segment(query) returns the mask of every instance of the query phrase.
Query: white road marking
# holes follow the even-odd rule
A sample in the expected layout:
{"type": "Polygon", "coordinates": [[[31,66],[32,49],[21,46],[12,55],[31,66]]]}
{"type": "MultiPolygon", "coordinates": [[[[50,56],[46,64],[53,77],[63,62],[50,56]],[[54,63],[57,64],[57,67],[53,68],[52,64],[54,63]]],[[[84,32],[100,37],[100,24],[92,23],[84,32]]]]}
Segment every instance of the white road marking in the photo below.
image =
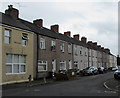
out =
{"type": "Polygon", "coordinates": [[[107,82],[108,81],[104,82],[104,86],[109,90],[111,91],[115,91],[118,92],[119,90],[109,88],[106,84],[107,82]]]}
{"type": "Polygon", "coordinates": [[[116,93],[118,92],[112,91],[103,91],[106,93],[116,93]]]}

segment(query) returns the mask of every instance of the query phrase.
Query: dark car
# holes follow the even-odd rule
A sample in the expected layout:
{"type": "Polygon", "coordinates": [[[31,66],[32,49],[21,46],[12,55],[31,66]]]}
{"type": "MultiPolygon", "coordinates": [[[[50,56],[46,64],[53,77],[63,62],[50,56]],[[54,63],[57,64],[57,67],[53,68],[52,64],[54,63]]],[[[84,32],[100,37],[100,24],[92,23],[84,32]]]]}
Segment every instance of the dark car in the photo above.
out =
{"type": "Polygon", "coordinates": [[[103,67],[98,67],[98,72],[99,74],[103,74],[105,71],[104,72],[105,68],[103,67]]]}
{"type": "Polygon", "coordinates": [[[119,79],[120,81],[120,66],[117,68],[119,69],[114,72],[114,77],[115,79],[119,79]]]}

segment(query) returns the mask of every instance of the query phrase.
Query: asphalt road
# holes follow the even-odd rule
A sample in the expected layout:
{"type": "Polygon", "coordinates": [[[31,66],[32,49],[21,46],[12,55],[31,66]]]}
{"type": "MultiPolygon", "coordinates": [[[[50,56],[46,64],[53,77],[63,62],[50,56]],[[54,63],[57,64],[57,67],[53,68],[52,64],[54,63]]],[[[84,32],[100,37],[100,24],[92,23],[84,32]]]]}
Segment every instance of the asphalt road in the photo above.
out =
{"type": "Polygon", "coordinates": [[[109,73],[102,74],[91,76],[79,77],[79,79],[75,80],[66,81],[51,83],[53,84],[42,85],[38,85],[33,87],[25,88],[17,88],[13,89],[3,90],[3,95],[1,96],[118,96],[118,92],[112,91],[109,90],[104,87],[103,84],[106,80],[113,78],[113,72],[107,72],[109,73]]]}

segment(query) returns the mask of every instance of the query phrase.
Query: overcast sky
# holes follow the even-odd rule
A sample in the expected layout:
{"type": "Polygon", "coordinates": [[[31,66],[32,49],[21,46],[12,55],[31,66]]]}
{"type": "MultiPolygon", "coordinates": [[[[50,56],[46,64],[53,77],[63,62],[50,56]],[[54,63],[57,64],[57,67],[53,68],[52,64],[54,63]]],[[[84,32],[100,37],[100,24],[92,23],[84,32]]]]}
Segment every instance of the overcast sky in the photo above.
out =
{"type": "MultiPolygon", "coordinates": [[[[1,12],[5,12],[3,11],[8,8],[7,6],[8,4],[12,4],[14,7],[19,9],[20,18],[27,20],[31,22],[36,19],[43,19],[44,21],[44,26],[48,28],[50,28],[51,25],[58,24],[60,33],[62,33],[66,31],[71,31],[73,37],[74,34],[80,34],[80,37],[84,36],[87,37],[87,40],[90,41],[96,42],[103,47],[108,48],[109,48],[114,55],[117,55],[118,53],[118,2],[115,0],[97,0],[100,2],[93,2],[95,0],[89,0],[92,2],[89,2],[86,0],[83,2],[85,0],[80,0],[81,2],[79,2],[75,0],[71,0],[71,2],[60,2],[57,0],[58,2],[55,2],[55,0],[50,0],[54,2],[47,2],[49,1],[43,2],[39,2],[35,0],[31,0],[31,2],[23,2],[18,0],[17,2],[2,2],[0,6],[2,6],[0,10],[1,12]]],[[[43,0],[39,0],[41,1],[43,0]]]]}

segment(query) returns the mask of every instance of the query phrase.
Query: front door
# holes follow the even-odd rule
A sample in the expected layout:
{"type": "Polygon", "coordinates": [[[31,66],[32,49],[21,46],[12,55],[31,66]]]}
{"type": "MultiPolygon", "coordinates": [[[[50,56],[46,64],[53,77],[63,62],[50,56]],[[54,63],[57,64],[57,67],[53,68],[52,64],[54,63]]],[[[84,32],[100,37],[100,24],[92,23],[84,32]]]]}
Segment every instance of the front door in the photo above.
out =
{"type": "Polygon", "coordinates": [[[52,60],[52,72],[55,72],[56,70],[56,60],[52,60]]]}

